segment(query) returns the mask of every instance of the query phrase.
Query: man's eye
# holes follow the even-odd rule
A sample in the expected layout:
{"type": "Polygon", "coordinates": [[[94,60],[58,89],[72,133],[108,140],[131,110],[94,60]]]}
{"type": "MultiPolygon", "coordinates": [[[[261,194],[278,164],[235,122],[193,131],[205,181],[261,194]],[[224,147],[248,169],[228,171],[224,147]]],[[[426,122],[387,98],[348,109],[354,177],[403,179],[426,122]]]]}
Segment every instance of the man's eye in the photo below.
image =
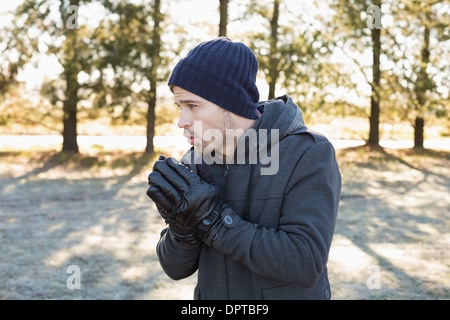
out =
{"type": "Polygon", "coordinates": [[[194,104],[188,104],[188,106],[191,110],[192,109],[196,107],[198,106],[194,104]]]}

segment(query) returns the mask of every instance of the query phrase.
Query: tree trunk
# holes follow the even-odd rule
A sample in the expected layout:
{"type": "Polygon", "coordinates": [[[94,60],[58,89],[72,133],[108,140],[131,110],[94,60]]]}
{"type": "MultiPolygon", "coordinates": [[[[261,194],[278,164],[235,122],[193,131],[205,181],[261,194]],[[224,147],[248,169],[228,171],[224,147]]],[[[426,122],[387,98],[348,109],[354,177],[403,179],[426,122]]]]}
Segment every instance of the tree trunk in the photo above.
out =
{"type": "Polygon", "coordinates": [[[64,44],[65,58],[63,63],[64,71],[64,77],[66,82],[65,99],[63,102],[63,134],[62,132],[63,140],[62,151],[65,152],[79,153],[79,149],[77,141],[77,112],[79,83],[78,82],[78,74],[80,70],[76,49],[77,35],[77,30],[69,30],[66,33],[66,43],[64,44]]]}
{"type": "Polygon", "coordinates": [[[414,127],[414,149],[424,149],[424,125],[425,121],[424,119],[420,117],[416,117],[414,127]]]}
{"type": "Polygon", "coordinates": [[[220,1],[219,14],[220,12],[219,31],[219,37],[224,36],[224,38],[227,34],[228,13],[228,4],[229,0],[218,0],[220,1]]]}
{"type": "Polygon", "coordinates": [[[371,106],[369,124],[370,124],[369,133],[369,138],[367,144],[371,146],[379,146],[379,127],[380,105],[380,79],[381,75],[380,66],[380,54],[381,50],[380,33],[380,29],[374,28],[371,31],[373,50],[373,64],[372,68],[373,74],[373,78],[371,86],[372,90],[371,97],[371,106]]]}
{"type": "Polygon", "coordinates": [[[150,55],[151,57],[152,68],[149,77],[150,86],[148,103],[147,118],[147,138],[145,152],[149,154],[154,152],[154,145],[153,141],[155,133],[155,113],[157,97],[158,70],[160,63],[160,58],[159,58],[161,47],[161,33],[160,24],[162,20],[162,16],[160,10],[160,0],[155,0],[154,3],[153,15],[154,27],[152,38],[153,46],[153,50],[150,55]]]}
{"type": "Polygon", "coordinates": [[[273,14],[272,18],[270,22],[271,28],[270,51],[270,56],[269,60],[270,65],[269,76],[269,88],[268,99],[275,99],[275,93],[276,85],[278,78],[278,52],[277,48],[278,38],[278,28],[279,10],[280,0],[274,0],[273,14]]]}
{"type": "Polygon", "coordinates": [[[426,18],[424,23],[425,27],[424,32],[423,46],[421,52],[421,66],[416,83],[415,88],[416,97],[418,106],[417,105],[417,110],[419,115],[415,117],[414,132],[414,149],[424,149],[424,128],[425,120],[422,115],[423,115],[426,108],[427,100],[426,96],[426,92],[428,89],[428,74],[427,69],[430,59],[430,52],[429,48],[430,36],[430,28],[427,24],[431,17],[426,13],[426,18]]]}
{"type": "Polygon", "coordinates": [[[156,99],[156,92],[152,92],[155,91],[152,86],[150,91],[149,98],[147,104],[148,104],[147,117],[147,139],[145,151],[146,153],[150,154],[154,152],[154,145],[153,141],[155,133],[155,123],[156,115],[155,117],[156,99]]]}
{"type": "Polygon", "coordinates": [[[78,153],[79,149],[77,141],[77,97],[70,97],[69,95],[68,100],[64,101],[63,110],[64,114],[63,115],[63,134],[62,132],[63,139],[62,152],[71,152],[78,153]]]}

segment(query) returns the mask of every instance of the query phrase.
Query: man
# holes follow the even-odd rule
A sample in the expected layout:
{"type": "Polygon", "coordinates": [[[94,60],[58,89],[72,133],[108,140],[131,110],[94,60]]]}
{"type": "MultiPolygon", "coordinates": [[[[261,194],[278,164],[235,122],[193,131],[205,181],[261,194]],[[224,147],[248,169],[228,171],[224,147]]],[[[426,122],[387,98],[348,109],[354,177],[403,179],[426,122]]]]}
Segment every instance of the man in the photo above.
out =
{"type": "Polygon", "coordinates": [[[149,175],[148,195],[155,203],[159,212],[169,226],[162,231],[156,248],[161,266],[168,276],[176,280],[185,278],[198,271],[198,281],[194,295],[194,299],[330,299],[331,294],[327,271],[327,261],[334,231],[341,189],[341,179],[333,147],[326,138],[307,129],[300,108],[287,96],[259,103],[259,94],[256,85],[257,61],[252,51],[242,43],[231,41],[227,38],[220,38],[202,43],[193,49],[175,67],[168,82],[181,113],[178,124],[193,147],[179,162],[173,158],[159,157],[149,175]]]}

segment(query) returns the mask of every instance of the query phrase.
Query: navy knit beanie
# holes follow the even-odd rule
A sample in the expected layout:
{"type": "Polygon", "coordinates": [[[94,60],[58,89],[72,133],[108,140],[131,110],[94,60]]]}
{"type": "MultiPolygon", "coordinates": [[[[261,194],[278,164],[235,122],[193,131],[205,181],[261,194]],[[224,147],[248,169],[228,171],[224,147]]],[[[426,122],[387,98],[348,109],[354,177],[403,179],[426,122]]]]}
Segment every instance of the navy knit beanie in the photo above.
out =
{"type": "Polygon", "coordinates": [[[256,106],[259,100],[259,94],[256,84],[256,76],[258,68],[258,62],[253,52],[244,44],[240,42],[232,42],[229,38],[221,37],[210,41],[203,42],[189,52],[186,57],[179,61],[172,72],[168,84],[170,86],[177,86],[197,95],[229,111],[246,118],[252,119],[256,119],[256,106]]]}

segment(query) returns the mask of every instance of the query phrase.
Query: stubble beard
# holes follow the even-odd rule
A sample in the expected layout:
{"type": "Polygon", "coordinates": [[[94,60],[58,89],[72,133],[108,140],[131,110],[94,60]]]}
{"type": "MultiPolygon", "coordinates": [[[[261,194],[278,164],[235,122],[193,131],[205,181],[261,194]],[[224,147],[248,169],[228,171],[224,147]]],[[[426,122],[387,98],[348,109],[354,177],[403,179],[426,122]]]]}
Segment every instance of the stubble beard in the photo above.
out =
{"type": "Polygon", "coordinates": [[[221,110],[222,114],[220,115],[218,119],[211,128],[220,131],[222,139],[206,140],[202,137],[202,138],[199,144],[195,143],[194,147],[196,151],[202,154],[210,154],[214,153],[218,156],[225,160],[226,156],[230,157],[230,153],[234,152],[237,143],[236,138],[232,132],[235,127],[235,123],[231,117],[229,110],[221,110]]]}

